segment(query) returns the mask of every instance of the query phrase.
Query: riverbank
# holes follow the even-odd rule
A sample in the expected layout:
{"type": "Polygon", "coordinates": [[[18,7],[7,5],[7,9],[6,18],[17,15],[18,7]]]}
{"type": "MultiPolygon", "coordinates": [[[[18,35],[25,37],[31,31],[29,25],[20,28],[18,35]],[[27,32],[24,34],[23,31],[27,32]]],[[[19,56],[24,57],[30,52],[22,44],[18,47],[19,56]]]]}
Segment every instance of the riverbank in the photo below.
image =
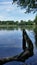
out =
{"type": "Polygon", "coordinates": [[[22,29],[20,30],[27,29],[34,29],[36,27],[33,25],[0,25],[0,31],[2,29],[6,30],[4,29],[8,30],[12,30],[17,29],[15,30],[22,29]]]}

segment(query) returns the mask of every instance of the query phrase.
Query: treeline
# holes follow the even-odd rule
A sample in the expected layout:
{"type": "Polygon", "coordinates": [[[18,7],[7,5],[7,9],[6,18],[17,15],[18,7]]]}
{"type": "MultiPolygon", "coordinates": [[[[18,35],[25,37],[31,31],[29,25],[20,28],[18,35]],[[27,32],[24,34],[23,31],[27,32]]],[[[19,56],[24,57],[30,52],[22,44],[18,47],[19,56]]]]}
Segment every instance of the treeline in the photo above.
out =
{"type": "Polygon", "coordinates": [[[20,22],[18,21],[14,22],[16,21],[0,21],[0,25],[33,25],[33,22],[29,20],[28,22],[21,20],[20,22]]]}
{"type": "Polygon", "coordinates": [[[26,21],[21,20],[20,22],[18,21],[0,21],[0,25],[30,25],[37,24],[37,15],[33,21],[30,20],[26,21]]]}

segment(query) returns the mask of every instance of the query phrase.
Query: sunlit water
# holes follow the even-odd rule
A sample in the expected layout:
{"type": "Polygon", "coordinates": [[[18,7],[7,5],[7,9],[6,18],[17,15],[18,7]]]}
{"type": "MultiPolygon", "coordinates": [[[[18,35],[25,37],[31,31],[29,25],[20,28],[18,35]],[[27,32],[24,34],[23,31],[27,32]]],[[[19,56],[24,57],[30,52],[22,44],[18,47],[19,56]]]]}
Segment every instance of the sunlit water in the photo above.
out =
{"type": "MultiPolygon", "coordinates": [[[[22,34],[22,30],[20,29],[16,30],[0,30],[0,58],[13,56],[18,54],[22,52],[23,51],[22,46],[22,38],[23,40],[22,34]]],[[[27,65],[31,65],[30,64],[33,65],[35,65],[34,61],[36,61],[37,59],[37,50],[35,42],[35,34],[33,30],[27,30],[26,28],[26,31],[31,40],[32,40],[34,48],[34,52],[35,56],[34,55],[31,59],[30,57],[28,60],[27,59],[25,63],[27,63],[27,65]],[[31,63],[32,63],[32,64],[31,64],[31,63]]],[[[25,64],[21,62],[17,62],[13,61],[15,62],[10,62],[4,65],[23,65],[25,64]]],[[[37,61],[36,64],[36,65],[37,65],[37,61]]]]}

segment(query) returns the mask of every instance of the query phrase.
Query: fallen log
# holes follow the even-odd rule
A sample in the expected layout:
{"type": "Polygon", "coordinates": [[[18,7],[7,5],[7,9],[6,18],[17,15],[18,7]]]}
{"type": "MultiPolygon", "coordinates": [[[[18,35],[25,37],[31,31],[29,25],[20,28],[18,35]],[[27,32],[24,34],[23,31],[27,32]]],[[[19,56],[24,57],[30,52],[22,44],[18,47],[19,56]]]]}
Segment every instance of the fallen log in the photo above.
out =
{"type": "Polygon", "coordinates": [[[2,65],[8,62],[14,61],[25,62],[25,60],[29,58],[29,57],[33,55],[30,54],[30,52],[27,48],[26,51],[21,53],[18,55],[12,57],[8,57],[0,59],[0,65],[2,65]]]}
{"type": "Polygon", "coordinates": [[[26,47],[26,43],[27,41],[28,48],[32,54],[33,51],[33,47],[34,49],[33,44],[31,40],[25,30],[23,30],[23,49],[24,51],[26,47]]]}
{"type": "Polygon", "coordinates": [[[25,30],[23,30],[23,49],[24,51],[18,55],[12,57],[8,57],[0,59],[0,65],[2,65],[8,62],[14,61],[18,61],[23,62],[30,57],[33,56],[33,44],[29,37],[28,36],[25,30]],[[28,43],[28,48],[26,48],[26,40],[28,43]]]}

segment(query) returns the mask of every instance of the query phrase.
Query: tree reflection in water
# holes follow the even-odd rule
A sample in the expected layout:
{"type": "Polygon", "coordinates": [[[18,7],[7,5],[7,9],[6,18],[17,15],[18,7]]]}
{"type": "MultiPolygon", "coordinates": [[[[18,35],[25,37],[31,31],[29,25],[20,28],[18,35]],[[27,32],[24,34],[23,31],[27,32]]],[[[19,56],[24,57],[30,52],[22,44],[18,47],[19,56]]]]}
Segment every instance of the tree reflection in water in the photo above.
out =
{"type": "Polygon", "coordinates": [[[35,45],[37,49],[37,25],[34,30],[35,34],[35,45]]]}

